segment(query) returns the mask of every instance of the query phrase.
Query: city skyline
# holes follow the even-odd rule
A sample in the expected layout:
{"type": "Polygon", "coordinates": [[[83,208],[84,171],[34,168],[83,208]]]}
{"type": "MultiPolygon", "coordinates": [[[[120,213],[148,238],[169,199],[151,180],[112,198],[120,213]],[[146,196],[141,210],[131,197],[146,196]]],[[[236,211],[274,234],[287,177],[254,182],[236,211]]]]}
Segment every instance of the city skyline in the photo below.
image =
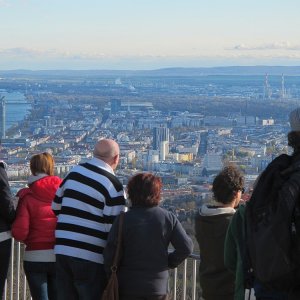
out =
{"type": "Polygon", "coordinates": [[[220,0],[210,1],[189,0],[185,1],[162,1],[154,0],[150,2],[134,0],[128,2],[117,0],[107,2],[92,0],[85,1],[81,0],[74,1],[0,0],[0,14],[2,26],[0,53],[0,70],[19,69],[154,69],[168,67],[206,67],[240,65],[300,65],[300,21],[297,15],[300,5],[296,0],[280,1],[260,0],[246,1],[230,0],[225,2],[220,0]]]}

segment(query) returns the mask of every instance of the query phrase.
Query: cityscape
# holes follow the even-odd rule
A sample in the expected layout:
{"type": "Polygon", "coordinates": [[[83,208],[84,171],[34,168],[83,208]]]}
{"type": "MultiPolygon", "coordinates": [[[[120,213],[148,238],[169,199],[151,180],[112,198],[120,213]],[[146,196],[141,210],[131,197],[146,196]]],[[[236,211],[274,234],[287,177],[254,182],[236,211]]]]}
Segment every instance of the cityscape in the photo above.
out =
{"type": "Polygon", "coordinates": [[[214,177],[225,164],[232,163],[237,164],[244,171],[246,180],[246,200],[256,178],[273,158],[281,153],[289,153],[286,135],[289,130],[288,113],[299,105],[300,93],[300,77],[280,74],[242,75],[203,75],[203,70],[198,73],[194,70],[182,70],[184,76],[179,76],[180,69],[169,69],[153,72],[129,73],[119,72],[58,71],[38,72],[2,72],[0,84],[1,93],[1,157],[8,165],[7,172],[14,191],[20,187],[29,175],[29,159],[33,154],[46,151],[53,154],[56,162],[56,173],[63,178],[74,165],[91,158],[93,146],[99,138],[113,138],[119,143],[121,152],[120,164],[117,171],[117,175],[125,186],[131,176],[136,173],[146,171],[153,172],[161,177],[163,182],[163,205],[177,214],[181,221],[186,221],[203,202],[211,200],[211,184],[214,177]],[[23,119],[9,125],[7,118],[12,105],[17,103],[23,112],[23,119]],[[20,101],[9,101],[9,94],[18,93],[20,101]]]}
{"type": "Polygon", "coordinates": [[[300,122],[300,36],[299,1],[166,1],[68,1],[0,0],[1,31],[0,62],[0,150],[2,197],[0,224],[0,299],[42,299],[36,292],[42,287],[45,298],[78,299],[96,296],[99,300],[106,280],[92,270],[108,271],[118,276],[118,293],[122,299],[145,298],[184,300],[209,299],[229,299],[300,298],[297,231],[300,227],[296,181],[300,181],[296,165],[300,122]],[[33,163],[35,159],[50,166],[41,169],[33,163]],[[114,252],[116,265],[105,266],[114,252]],[[34,286],[46,274],[47,280],[34,286]]]}

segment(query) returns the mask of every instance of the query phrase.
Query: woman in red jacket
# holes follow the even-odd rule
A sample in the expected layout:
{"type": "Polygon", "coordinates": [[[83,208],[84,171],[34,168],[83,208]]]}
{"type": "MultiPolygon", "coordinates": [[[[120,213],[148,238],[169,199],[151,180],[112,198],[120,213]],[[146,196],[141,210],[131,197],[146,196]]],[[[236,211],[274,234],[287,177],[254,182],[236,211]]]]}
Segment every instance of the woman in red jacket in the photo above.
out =
{"type": "Polygon", "coordinates": [[[51,300],[56,299],[55,256],[53,251],[55,240],[54,232],[56,225],[56,217],[51,208],[51,204],[57,190],[62,180],[58,177],[54,175],[54,161],[52,156],[48,153],[42,153],[33,156],[30,161],[30,169],[32,174],[28,180],[28,188],[21,189],[17,194],[19,201],[17,209],[17,215],[12,227],[12,234],[15,239],[24,243],[26,246],[24,257],[24,270],[26,275],[33,300],[51,300]]]}

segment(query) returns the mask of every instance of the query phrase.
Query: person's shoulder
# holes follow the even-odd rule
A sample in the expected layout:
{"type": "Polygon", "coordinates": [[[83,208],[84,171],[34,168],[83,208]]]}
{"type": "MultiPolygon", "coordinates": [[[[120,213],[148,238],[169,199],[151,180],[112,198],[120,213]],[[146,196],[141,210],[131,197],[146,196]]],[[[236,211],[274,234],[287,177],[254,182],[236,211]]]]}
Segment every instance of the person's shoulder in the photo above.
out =
{"type": "Polygon", "coordinates": [[[237,214],[240,214],[241,215],[245,213],[247,203],[246,205],[246,203],[242,203],[238,206],[237,210],[237,214]]]}
{"type": "Polygon", "coordinates": [[[24,204],[31,200],[32,198],[32,192],[30,188],[26,187],[21,189],[17,192],[16,197],[18,198],[18,202],[24,204]]]}
{"type": "Polygon", "coordinates": [[[62,178],[59,177],[55,175],[53,176],[47,176],[50,182],[53,182],[55,184],[60,184],[62,182],[62,178]]]}
{"type": "Polygon", "coordinates": [[[273,159],[268,165],[264,172],[265,173],[269,171],[271,169],[276,168],[274,169],[280,168],[280,169],[288,167],[293,161],[293,156],[287,155],[289,154],[281,154],[273,159]]]}
{"type": "Polygon", "coordinates": [[[175,221],[177,221],[177,217],[174,212],[171,211],[159,206],[156,207],[157,214],[162,214],[160,215],[165,216],[165,218],[175,221]]]}
{"type": "Polygon", "coordinates": [[[7,167],[7,165],[4,161],[0,160],[0,167],[4,169],[8,168],[7,167]]]}
{"type": "Polygon", "coordinates": [[[244,221],[246,210],[246,203],[242,203],[244,204],[240,204],[236,211],[236,213],[232,216],[231,223],[232,223],[234,227],[236,225],[234,224],[239,224],[244,221]]]}

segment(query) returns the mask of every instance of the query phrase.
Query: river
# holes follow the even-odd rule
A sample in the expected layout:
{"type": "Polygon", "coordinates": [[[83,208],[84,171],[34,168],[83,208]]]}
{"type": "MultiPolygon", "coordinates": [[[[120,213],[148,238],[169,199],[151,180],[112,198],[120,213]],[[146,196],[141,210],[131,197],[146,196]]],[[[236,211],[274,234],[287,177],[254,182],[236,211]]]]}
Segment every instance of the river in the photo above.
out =
{"type": "MultiPolygon", "coordinates": [[[[6,104],[6,129],[10,128],[10,127],[18,122],[23,120],[25,116],[29,113],[31,106],[27,101],[25,95],[19,92],[12,92],[10,93],[5,90],[1,89],[0,90],[0,97],[5,96],[6,104]]],[[[0,121],[1,120],[2,116],[0,116],[0,121]]]]}

